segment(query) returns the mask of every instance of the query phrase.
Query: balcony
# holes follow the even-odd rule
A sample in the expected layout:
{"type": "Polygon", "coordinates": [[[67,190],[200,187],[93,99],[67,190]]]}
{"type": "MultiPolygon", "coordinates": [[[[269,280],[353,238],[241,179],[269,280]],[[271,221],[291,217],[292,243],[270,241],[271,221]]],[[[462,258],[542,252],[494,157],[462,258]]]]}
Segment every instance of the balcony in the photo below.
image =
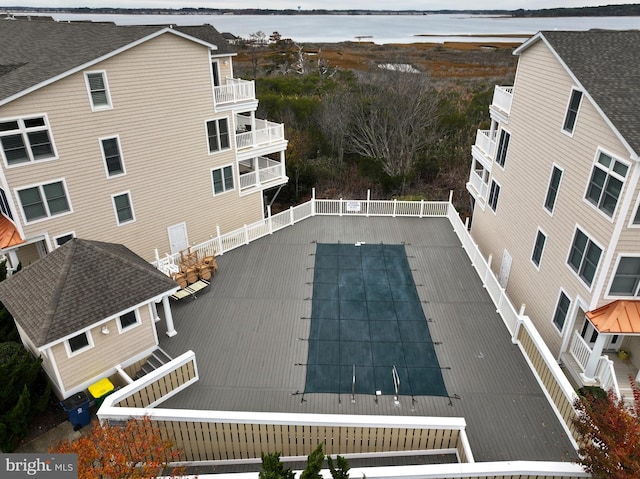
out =
{"type": "Polygon", "coordinates": [[[490,130],[477,130],[476,139],[475,143],[472,147],[472,153],[486,168],[490,170],[494,155],[496,150],[495,131],[492,135],[490,130]]]}
{"type": "Polygon", "coordinates": [[[264,157],[260,157],[251,159],[239,161],[240,183],[240,188],[242,192],[252,189],[263,189],[286,183],[288,180],[285,169],[285,165],[283,161],[279,161],[264,157]]]}
{"type": "Polygon", "coordinates": [[[256,101],[255,90],[255,85],[254,81],[250,81],[233,78],[227,78],[224,85],[214,87],[214,94],[216,106],[231,105],[243,102],[252,101],[256,101]]]}
{"type": "MultiPolygon", "coordinates": [[[[632,397],[632,390],[629,378],[637,380],[640,376],[638,369],[629,361],[624,361],[618,358],[615,352],[613,354],[598,356],[595,372],[595,384],[605,390],[612,390],[619,396],[632,397]]],[[[562,355],[562,361],[566,368],[568,374],[579,387],[585,385],[593,385],[593,381],[589,381],[584,378],[584,374],[588,366],[589,361],[593,353],[592,347],[587,343],[578,330],[574,330],[568,351],[562,355]]]]}
{"type": "Polygon", "coordinates": [[[466,186],[469,192],[482,206],[486,200],[488,192],[488,171],[481,166],[483,165],[476,164],[471,171],[469,180],[466,186]]]}
{"type": "Polygon", "coordinates": [[[263,120],[255,119],[255,129],[252,129],[251,118],[243,115],[236,115],[236,147],[239,151],[245,149],[263,147],[268,147],[275,144],[279,148],[272,151],[280,151],[286,148],[284,133],[284,125],[263,120]]]}
{"type": "Polygon", "coordinates": [[[496,84],[494,91],[494,95],[492,103],[490,107],[490,111],[492,115],[496,120],[507,123],[511,108],[513,93],[513,86],[497,86],[496,84]]]}

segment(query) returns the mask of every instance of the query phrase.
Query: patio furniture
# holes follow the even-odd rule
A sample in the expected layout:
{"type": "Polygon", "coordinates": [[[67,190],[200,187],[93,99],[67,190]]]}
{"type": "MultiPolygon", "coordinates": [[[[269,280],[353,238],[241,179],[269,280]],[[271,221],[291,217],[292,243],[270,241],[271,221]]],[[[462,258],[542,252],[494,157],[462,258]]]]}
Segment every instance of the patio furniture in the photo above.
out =
{"type": "Polygon", "coordinates": [[[212,273],[214,277],[217,273],[218,266],[216,261],[215,256],[208,256],[204,258],[203,259],[204,264],[208,266],[212,273]]]}
{"type": "Polygon", "coordinates": [[[184,288],[177,291],[177,292],[170,296],[172,300],[173,299],[178,301],[187,297],[197,298],[196,294],[201,291],[208,287],[210,284],[207,280],[200,279],[184,288]]]}
{"type": "Polygon", "coordinates": [[[186,280],[188,284],[192,284],[198,281],[198,270],[197,266],[191,266],[185,271],[186,280]]]}
{"type": "Polygon", "coordinates": [[[187,285],[187,281],[185,275],[182,273],[176,273],[172,275],[172,278],[179,284],[181,288],[185,288],[187,285]]]}
{"type": "Polygon", "coordinates": [[[198,271],[198,275],[200,279],[209,280],[211,277],[211,268],[207,265],[203,263],[199,266],[198,271]]]}

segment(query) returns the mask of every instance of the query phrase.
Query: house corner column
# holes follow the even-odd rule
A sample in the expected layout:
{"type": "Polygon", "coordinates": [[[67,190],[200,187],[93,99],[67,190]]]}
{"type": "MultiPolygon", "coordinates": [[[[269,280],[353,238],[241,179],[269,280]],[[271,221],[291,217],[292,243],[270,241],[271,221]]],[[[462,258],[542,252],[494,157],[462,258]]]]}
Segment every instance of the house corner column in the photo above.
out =
{"type": "Polygon", "coordinates": [[[581,375],[583,380],[588,383],[593,383],[597,382],[595,375],[598,363],[603,351],[605,342],[608,336],[604,334],[599,334],[594,345],[586,365],[584,373],[581,375]]]}
{"type": "Polygon", "coordinates": [[[166,320],[167,326],[167,330],[166,332],[167,336],[172,337],[176,335],[177,331],[175,330],[172,315],[168,296],[164,296],[162,299],[164,315],[166,320]]]}

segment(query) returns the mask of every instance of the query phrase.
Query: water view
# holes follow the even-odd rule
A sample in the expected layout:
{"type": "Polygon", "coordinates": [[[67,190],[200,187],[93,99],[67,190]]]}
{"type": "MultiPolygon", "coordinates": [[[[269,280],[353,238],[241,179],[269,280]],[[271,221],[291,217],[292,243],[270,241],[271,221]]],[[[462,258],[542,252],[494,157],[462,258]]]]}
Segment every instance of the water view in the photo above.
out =
{"type": "Polygon", "coordinates": [[[229,32],[246,39],[252,33],[261,31],[268,35],[276,30],[284,37],[299,42],[371,41],[379,44],[388,43],[438,42],[453,41],[522,41],[539,30],[586,30],[596,28],[622,30],[640,28],[640,17],[579,17],[521,18],[460,14],[408,15],[159,15],[57,14],[51,15],[58,20],[86,20],[114,22],[121,25],[134,24],[163,24],[196,25],[209,23],[222,32],[229,32]],[[503,35],[517,35],[514,39],[503,35]]]}

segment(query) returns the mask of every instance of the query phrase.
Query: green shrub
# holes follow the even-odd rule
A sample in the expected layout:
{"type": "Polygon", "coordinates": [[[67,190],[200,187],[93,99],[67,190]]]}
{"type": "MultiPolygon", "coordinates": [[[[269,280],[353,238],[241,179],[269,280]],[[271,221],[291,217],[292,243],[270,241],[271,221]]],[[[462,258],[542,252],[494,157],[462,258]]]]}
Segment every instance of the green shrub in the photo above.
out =
{"type": "Polygon", "coordinates": [[[34,359],[30,354],[20,343],[10,341],[0,343],[0,383],[2,387],[0,391],[0,449],[5,452],[13,451],[21,439],[26,436],[29,425],[35,416],[44,410],[49,400],[50,393],[49,384],[40,377],[42,358],[34,359]]]}

